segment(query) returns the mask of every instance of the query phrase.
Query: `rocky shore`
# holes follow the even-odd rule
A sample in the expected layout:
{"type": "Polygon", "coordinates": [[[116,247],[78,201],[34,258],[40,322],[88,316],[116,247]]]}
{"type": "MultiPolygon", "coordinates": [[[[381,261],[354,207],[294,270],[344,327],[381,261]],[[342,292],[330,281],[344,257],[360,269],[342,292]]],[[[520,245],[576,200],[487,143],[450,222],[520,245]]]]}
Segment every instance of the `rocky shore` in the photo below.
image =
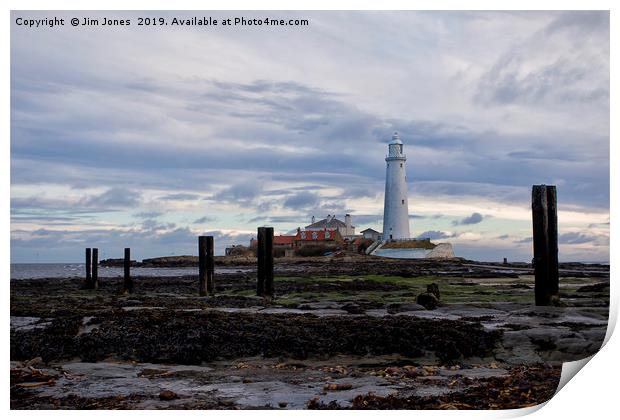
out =
{"type": "MultiPolygon", "coordinates": [[[[527,264],[495,264],[466,261],[398,260],[344,255],[340,257],[280,259],[276,263],[275,298],[271,300],[255,297],[255,272],[245,264],[217,276],[215,297],[198,297],[196,277],[135,277],[135,294],[120,294],[122,279],[102,278],[99,290],[84,290],[80,279],[11,280],[11,408],[315,408],[515,408],[543,403],[555,393],[563,361],[584,359],[599,349],[606,331],[609,300],[609,266],[562,264],[561,306],[541,308],[533,305],[533,276],[527,264]],[[433,309],[418,298],[430,294],[438,299],[433,309]]],[[[235,268],[226,259],[218,264],[235,268]]]]}

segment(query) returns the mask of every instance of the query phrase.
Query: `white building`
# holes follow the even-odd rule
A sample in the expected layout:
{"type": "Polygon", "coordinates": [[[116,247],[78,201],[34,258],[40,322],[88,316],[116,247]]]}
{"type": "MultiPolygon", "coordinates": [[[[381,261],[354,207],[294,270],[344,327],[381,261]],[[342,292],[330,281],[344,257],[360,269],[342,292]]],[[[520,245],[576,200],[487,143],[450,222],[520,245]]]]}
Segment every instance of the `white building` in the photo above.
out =
{"type": "Polygon", "coordinates": [[[338,230],[342,237],[350,237],[355,235],[355,228],[352,224],[351,214],[346,214],[344,222],[338,219],[337,219],[335,215],[328,215],[327,218],[317,221],[315,221],[315,217],[312,216],[311,224],[305,227],[306,232],[307,231],[338,230]]]}
{"type": "Polygon", "coordinates": [[[360,232],[361,233],[363,238],[366,239],[370,239],[374,241],[382,239],[381,238],[381,233],[371,228],[368,228],[360,232]]]}
{"type": "Polygon", "coordinates": [[[410,237],[408,207],[406,165],[406,157],[403,152],[403,144],[398,135],[398,133],[394,133],[392,140],[388,146],[388,155],[385,159],[387,164],[386,171],[386,179],[384,209],[383,232],[383,240],[387,241],[399,239],[405,239],[410,237]]]}

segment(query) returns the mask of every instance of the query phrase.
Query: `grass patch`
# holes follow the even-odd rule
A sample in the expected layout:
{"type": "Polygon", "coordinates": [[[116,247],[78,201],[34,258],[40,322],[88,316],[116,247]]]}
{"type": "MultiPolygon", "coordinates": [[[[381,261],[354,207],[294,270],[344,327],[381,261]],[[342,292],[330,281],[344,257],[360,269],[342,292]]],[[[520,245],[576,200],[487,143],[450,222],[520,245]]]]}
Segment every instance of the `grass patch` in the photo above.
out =
{"type": "MultiPolygon", "coordinates": [[[[534,289],[518,288],[512,287],[513,284],[529,284],[525,282],[514,279],[501,286],[493,285],[478,284],[479,279],[470,279],[458,277],[427,276],[411,277],[369,274],[370,275],[342,276],[311,276],[307,277],[293,276],[278,276],[274,278],[276,293],[276,303],[289,306],[310,302],[323,301],[343,302],[348,301],[368,301],[382,304],[415,302],[417,295],[426,291],[426,286],[435,282],[439,287],[441,294],[441,301],[445,303],[484,303],[505,302],[528,303],[533,301],[534,289]],[[355,281],[363,281],[401,286],[403,290],[361,290],[325,291],[317,290],[301,292],[284,292],[278,295],[278,282],[283,286],[287,283],[308,284],[317,284],[350,283],[355,281]],[[461,284],[470,280],[476,284],[461,284]]],[[[251,296],[256,292],[252,289],[231,292],[238,296],[251,296]]],[[[494,279],[483,279],[487,282],[494,279]]]]}

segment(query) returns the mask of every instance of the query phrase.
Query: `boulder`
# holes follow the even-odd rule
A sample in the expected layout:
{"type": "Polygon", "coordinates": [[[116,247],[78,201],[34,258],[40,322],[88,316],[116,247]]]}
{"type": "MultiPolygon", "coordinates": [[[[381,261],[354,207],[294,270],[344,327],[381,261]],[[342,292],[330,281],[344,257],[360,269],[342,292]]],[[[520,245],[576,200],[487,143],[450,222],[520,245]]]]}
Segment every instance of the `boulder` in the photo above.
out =
{"type": "Polygon", "coordinates": [[[440,293],[438,285],[434,283],[429,284],[431,285],[427,285],[427,293],[431,293],[434,294],[437,299],[440,300],[440,293]]]}
{"type": "Polygon", "coordinates": [[[455,257],[452,245],[449,243],[439,243],[436,247],[426,254],[425,258],[436,259],[451,259],[455,258],[455,257]]]}
{"type": "Polygon", "coordinates": [[[436,296],[432,293],[425,292],[417,296],[417,303],[430,310],[435,309],[438,305],[439,301],[436,296]]]}
{"type": "Polygon", "coordinates": [[[167,401],[179,398],[179,397],[175,392],[168,390],[164,390],[160,392],[159,396],[160,400],[167,401]]]}
{"type": "Polygon", "coordinates": [[[362,314],[366,311],[357,304],[350,302],[348,302],[341,306],[341,309],[346,311],[351,314],[362,314]]]}

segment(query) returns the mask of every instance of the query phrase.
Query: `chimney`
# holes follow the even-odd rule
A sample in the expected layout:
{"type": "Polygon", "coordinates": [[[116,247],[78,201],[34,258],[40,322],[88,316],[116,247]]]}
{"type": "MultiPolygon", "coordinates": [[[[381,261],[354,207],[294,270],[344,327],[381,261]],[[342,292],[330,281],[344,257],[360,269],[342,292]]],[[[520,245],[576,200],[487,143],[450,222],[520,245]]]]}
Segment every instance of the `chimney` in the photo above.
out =
{"type": "Polygon", "coordinates": [[[347,234],[350,231],[351,227],[351,216],[350,214],[346,214],[345,217],[345,223],[347,231],[347,234]]]}
{"type": "Polygon", "coordinates": [[[297,227],[297,233],[300,233],[301,230],[300,227],[297,227]]]}
{"type": "Polygon", "coordinates": [[[315,222],[315,218],[314,214],[311,218],[311,224],[314,224],[315,222]]]}

